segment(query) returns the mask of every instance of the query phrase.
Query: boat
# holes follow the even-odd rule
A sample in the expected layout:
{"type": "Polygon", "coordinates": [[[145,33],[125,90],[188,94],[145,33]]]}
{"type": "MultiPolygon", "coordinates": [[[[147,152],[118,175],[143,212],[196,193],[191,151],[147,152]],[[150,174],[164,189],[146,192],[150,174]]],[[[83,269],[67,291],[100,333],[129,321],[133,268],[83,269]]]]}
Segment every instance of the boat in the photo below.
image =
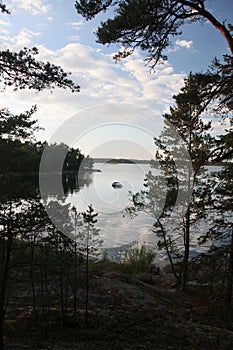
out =
{"type": "Polygon", "coordinates": [[[122,188],[123,186],[119,181],[115,181],[112,183],[112,187],[115,188],[122,188]]]}

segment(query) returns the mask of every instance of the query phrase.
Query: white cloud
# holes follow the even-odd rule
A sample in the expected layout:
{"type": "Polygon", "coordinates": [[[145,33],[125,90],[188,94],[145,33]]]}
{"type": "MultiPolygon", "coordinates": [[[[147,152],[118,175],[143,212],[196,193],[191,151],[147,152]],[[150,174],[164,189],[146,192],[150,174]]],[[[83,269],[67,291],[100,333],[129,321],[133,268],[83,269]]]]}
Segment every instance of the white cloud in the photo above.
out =
{"type": "Polygon", "coordinates": [[[183,48],[189,49],[192,48],[193,43],[192,40],[188,41],[183,39],[184,40],[177,39],[179,40],[175,40],[177,41],[175,42],[177,46],[179,46],[183,48]]]}
{"type": "Polygon", "coordinates": [[[85,23],[85,22],[81,20],[79,21],[73,22],[69,22],[65,24],[72,27],[72,29],[76,30],[80,30],[81,28],[85,23]]]}
{"type": "Polygon", "coordinates": [[[12,26],[12,24],[10,22],[0,19],[0,25],[1,27],[12,26]]]}
{"type": "MultiPolygon", "coordinates": [[[[46,128],[46,131],[40,133],[42,138],[48,138],[59,125],[68,118],[80,110],[88,108],[95,105],[99,105],[107,103],[124,103],[140,105],[156,111],[158,118],[171,103],[173,103],[172,96],[177,93],[183,84],[184,74],[175,74],[172,67],[168,63],[158,66],[156,74],[150,74],[148,67],[144,66],[143,59],[139,52],[116,65],[112,59],[111,55],[105,53],[99,49],[78,43],[71,43],[57,50],[50,50],[41,45],[37,45],[39,52],[38,59],[47,61],[47,60],[62,67],[64,70],[72,72],[72,79],[81,86],[81,91],[77,94],[73,94],[69,91],[64,91],[60,89],[55,89],[52,94],[45,91],[38,93],[31,91],[22,91],[14,92],[9,89],[2,93],[1,92],[2,106],[9,106],[13,113],[17,113],[29,108],[35,104],[38,106],[37,118],[40,125],[46,128]]],[[[12,44],[17,45],[30,41],[33,46],[33,36],[40,33],[34,33],[24,29],[13,41],[12,44]]],[[[118,115],[118,121],[125,121],[125,115],[118,115]]],[[[111,110],[108,116],[104,116],[106,121],[111,119],[111,110]]],[[[145,121],[142,117],[142,127],[145,121]]]]}
{"type": "Polygon", "coordinates": [[[79,42],[80,38],[80,36],[78,35],[71,35],[70,37],[69,35],[69,40],[72,42],[79,42]]]}
{"type": "Polygon", "coordinates": [[[3,42],[5,41],[5,37],[10,35],[10,31],[6,28],[12,25],[10,22],[0,19],[0,28],[1,26],[0,40],[4,41],[3,42]]]}
{"type": "Polygon", "coordinates": [[[24,28],[20,30],[20,31],[17,35],[12,37],[6,35],[4,38],[5,43],[7,43],[15,50],[23,48],[23,47],[33,45],[33,38],[41,35],[41,32],[35,32],[30,30],[26,28],[24,28]]]}
{"type": "Polygon", "coordinates": [[[12,3],[20,8],[21,8],[30,13],[33,15],[43,14],[48,13],[51,9],[51,5],[48,5],[46,0],[32,0],[34,1],[28,0],[11,0],[12,3]]]}
{"type": "Polygon", "coordinates": [[[218,118],[214,119],[210,118],[211,117],[204,116],[203,119],[204,123],[207,123],[211,121],[211,124],[212,128],[211,133],[216,136],[216,135],[220,135],[225,133],[225,130],[230,128],[231,124],[231,118],[227,118],[223,120],[221,118],[217,119],[218,118]]]}

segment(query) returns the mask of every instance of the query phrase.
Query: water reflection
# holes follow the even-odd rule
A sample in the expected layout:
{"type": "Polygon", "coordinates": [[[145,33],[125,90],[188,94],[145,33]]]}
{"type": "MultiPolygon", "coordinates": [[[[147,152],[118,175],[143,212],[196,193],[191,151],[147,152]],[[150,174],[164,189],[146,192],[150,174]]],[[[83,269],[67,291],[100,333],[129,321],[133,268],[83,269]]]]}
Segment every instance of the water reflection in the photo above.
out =
{"type": "Polygon", "coordinates": [[[86,172],[81,172],[82,176],[77,172],[73,172],[53,173],[40,174],[40,189],[43,194],[43,200],[45,201],[50,198],[61,200],[65,200],[65,198],[79,192],[81,188],[89,187],[93,181],[92,177],[92,173],[86,172]]]}
{"type": "Polygon", "coordinates": [[[81,188],[88,187],[92,184],[93,180],[92,173],[84,171],[83,171],[81,177],[80,174],[82,172],[78,173],[63,173],[62,178],[62,183],[65,195],[71,195],[80,191],[81,188]]]}

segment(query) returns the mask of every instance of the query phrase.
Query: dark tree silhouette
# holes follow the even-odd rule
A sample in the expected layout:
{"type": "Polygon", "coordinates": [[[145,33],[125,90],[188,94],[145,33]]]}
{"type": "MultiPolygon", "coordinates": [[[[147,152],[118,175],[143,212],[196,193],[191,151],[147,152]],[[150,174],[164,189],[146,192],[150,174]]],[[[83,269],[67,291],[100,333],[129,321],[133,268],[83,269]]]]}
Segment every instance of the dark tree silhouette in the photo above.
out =
{"type": "Polygon", "coordinates": [[[77,12],[88,20],[92,19],[99,13],[105,11],[111,6],[114,10],[114,17],[102,22],[96,33],[98,42],[105,44],[119,43],[124,49],[115,55],[115,59],[118,60],[129,56],[137,47],[148,53],[146,59],[153,68],[160,59],[165,59],[168,57],[164,53],[165,49],[171,44],[171,38],[182,33],[180,29],[183,24],[199,21],[207,21],[217,29],[224,37],[233,55],[233,40],[231,32],[232,26],[220,22],[211,12],[206,9],[206,0],[142,0],[119,0],[115,1],[111,0],[102,0],[97,1],[89,0],[76,1],[75,5],[77,12]]]}
{"type": "MultiPolygon", "coordinates": [[[[28,88],[40,91],[48,88],[52,89],[56,87],[63,88],[68,88],[73,92],[79,92],[80,87],[67,77],[72,73],[67,73],[60,67],[48,62],[43,62],[35,60],[35,56],[39,53],[37,47],[29,48],[26,47],[18,52],[13,52],[8,49],[0,51],[0,83],[6,86],[13,86],[15,90],[28,88]]],[[[0,0],[0,10],[2,13],[11,14],[4,3],[0,0]]]]}

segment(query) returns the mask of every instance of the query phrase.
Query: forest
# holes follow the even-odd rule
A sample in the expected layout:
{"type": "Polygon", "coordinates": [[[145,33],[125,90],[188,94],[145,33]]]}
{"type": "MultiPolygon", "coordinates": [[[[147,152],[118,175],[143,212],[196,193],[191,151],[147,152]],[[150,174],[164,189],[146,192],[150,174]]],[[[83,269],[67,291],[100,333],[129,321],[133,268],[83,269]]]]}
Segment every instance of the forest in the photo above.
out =
{"type": "MultiPolygon", "coordinates": [[[[195,22],[205,20],[221,33],[228,46],[228,52],[218,59],[214,58],[207,72],[190,73],[184,80],[184,84],[179,93],[173,96],[173,104],[168,112],[163,115],[165,126],[159,137],[153,138],[157,151],[145,179],[143,191],[136,193],[130,193],[131,205],[126,208],[124,214],[133,217],[144,211],[153,216],[152,232],[159,239],[152,251],[143,245],[130,247],[122,255],[120,263],[112,261],[102,246],[97,226],[98,214],[90,203],[85,211],[79,212],[55,194],[45,206],[40,197],[39,182],[40,163],[44,149],[64,155],[62,172],[64,192],[73,191],[66,178],[81,171],[93,170],[94,160],[77,148],[73,148],[65,144],[51,144],[35,141],[39,123],[34,117],[36,105],[19,115],[13,115],[4,105],[0,110],[0,337],[0,350],[39,349],[215,349],[232,349],[233,339],[233,165],[232,161],[233,149],[232,109],[233,105],[233,49],[232,24],[221,23],[206,8],[206,0],[156,1],[142,0],[138,1],[108,0],[98,1],[80,0],[75,3],[76,10],[88,21],[113,6],[115,16],[102,23],[96,32],[97,39],[101,44],[122,43],[125,49],[115,54],[116,61],[125,59],[138,48],[146,53],[145,62],[154,68],[160,59],[165,59],[170,36],[179,35],[179,28],[187,21],[195,28],[195,22]],[[198,244],[211,243],[209,251],[194,257],[189,256],[194,232],[198,232],[201,221],[208,220],[208,229],[198,237],[198,244]],[[212,123],[210,116],[226,123],[225,131],[217,136],[212,133],[212,123]],[[168,263],[161,274],[161,268],[152,264],[158,251],[166,255],[168,263]],[[58,229],[48,214],[48,208],[60,218],[61,224],[58,229]],[[206,165],[218,167],[218,171],[207,172],[206,165]],[[155,175],[152,170],[160,168],[161,172],[155,175]],[[179,140],[174,130],[180,134],[179,140]]],[[[13,52],[8,49],[0,51],[0,81],[6,88],[42,90],[55,88],[68,89],[72,93],[79,93],[81,87],[74,83],[63,69],[51,63],[36,60],[37,48],[25,48],[19,52],[13,52]]],[[[11,14],[8,6],[1,1],[0,8],[3,17],[11,14]]],[[[55,165],[48,158],[47,176],[53,175],[55,165]]]]}

